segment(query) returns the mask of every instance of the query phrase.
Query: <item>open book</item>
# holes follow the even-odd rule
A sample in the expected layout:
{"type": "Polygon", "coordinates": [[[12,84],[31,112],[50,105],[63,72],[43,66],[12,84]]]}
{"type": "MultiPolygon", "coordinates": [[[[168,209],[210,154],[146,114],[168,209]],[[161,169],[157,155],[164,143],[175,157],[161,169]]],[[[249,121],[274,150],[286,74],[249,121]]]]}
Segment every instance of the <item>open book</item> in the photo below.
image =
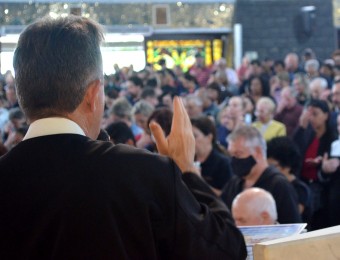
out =
{"type": "Polygon", "coordinates": [[[307,224],[305,222],[300,224],[281,224],[273,225],[251,226],[246,226],[238,227],[242,233],[245,239],[246,244],[248,253],[248,258],[246,259],[253,260],[253,245],[259,243],[268,241],[280,238],[288,237],[294,235],[299,234],[303,231],[307,224]]]}

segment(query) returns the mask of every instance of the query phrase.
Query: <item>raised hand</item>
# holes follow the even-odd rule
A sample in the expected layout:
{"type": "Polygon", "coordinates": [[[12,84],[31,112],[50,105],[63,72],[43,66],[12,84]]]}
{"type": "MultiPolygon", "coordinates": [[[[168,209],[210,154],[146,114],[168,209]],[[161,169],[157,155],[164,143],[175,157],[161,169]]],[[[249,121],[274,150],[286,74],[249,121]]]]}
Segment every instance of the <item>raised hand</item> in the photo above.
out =
{"type": "Polygon", "coordinates": [[[155,139],[158,151],[160,154],[168,156],[174,160],[183,173],[188,172],[198,173],[197,168],[194,167],[195,144],[195,140],[192,132],[192,128],[190,120],[181,99],[179,97],[175,97],[173,103],[174,108],[174,112],[172,121],[172,125],[170,134],[166,138],[163,131],[159,124],[155,122],[150,122],[150,129],[155,139]]]}

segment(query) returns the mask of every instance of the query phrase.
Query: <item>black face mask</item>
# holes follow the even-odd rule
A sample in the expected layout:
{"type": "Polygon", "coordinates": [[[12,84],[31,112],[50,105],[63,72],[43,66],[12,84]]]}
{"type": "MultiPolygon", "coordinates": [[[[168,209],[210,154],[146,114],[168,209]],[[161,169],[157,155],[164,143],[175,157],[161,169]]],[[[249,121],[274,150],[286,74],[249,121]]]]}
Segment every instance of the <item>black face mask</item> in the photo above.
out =
{"type": "Polygon", "coordinates": [[[242,178],[248,175],[253,167],[256,165],[256,162],[253,156],[248,156],[250,157],[239,159],[241,158],[231,157],[231,166],[233,170],[234,174],[242,178]]]}

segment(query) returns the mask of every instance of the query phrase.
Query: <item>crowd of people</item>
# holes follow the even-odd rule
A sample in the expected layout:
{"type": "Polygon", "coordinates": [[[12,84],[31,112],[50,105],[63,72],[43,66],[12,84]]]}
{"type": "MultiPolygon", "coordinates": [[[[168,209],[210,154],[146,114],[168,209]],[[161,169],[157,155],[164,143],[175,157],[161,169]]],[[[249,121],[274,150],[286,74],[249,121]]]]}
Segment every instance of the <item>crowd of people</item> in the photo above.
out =
{"type": "MultiPolygon", "coordinates": [[[[276,211],[270,216],[271,222],[286,223],[308,222],[308,229],[313,230],[340,224],[340,210],[337,206],[340,201],[340,147],[338,139],[340,128],[340,50],[335,51],[328,59],[321,61],[311,49],[306,49],[301,56],[295,53],[289,53],[281,60],[266,59],[262,60],[248,60],[245,56],[240,67],[235,69],[228,67],[225,59],[221,58],[211,66],[205,66],[204,57],[199,51],[195,56],[195,64],[185,73],[180,66],[168,68],[164,59],[159,62],[160,70],[155,70],[150,63],[141,71],[135,72],[132,66],[121,68],[114,64],[115,73],[104,76],[105,104],[104,116],[101,120],[102,135],[98,139],[109,140],[115,144],[122,143],[157,153],[157,148],[154,137],[149,127],[151,122],[157,122],[162,128],[166,137],[171,132],[173,113],[173,100],[175,96],[181,96],[191,121],[193,134],[195,138],[195,165],[203,178],[230,209],[239,205],[240,201],[254,199],[259,194],[275,205],[276,211]],[[245,189],[258,187],[270,193],[270,198],[257,190],[239,196],[245,189]]],[[[14,147],[24,138],[29,126],[29,122],[20,108],[17,100],[15,78],[10,71],[1,76],[0,97],[0,127],[1,139],[0,154],[4,155],[14,147]]],[[[236,220],[244,218],[238,209],[236,220]]]]}

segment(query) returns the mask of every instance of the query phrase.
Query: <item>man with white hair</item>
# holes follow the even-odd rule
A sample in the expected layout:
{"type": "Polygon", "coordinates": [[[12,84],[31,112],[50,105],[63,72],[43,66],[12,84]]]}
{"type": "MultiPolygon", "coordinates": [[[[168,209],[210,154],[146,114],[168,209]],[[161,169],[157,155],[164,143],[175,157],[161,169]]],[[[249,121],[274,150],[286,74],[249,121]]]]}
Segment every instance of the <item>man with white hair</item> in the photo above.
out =
{"type": "Polygon", "coordinates": [[[312,99],[316,99],[327,100],[328,97],[330,93],[330,89],[329,91],[328,86],[327,80],[321,77],[316,77],[318,78],[314,78],[309,84],[309,87],[312,99]]]}
{"type": "Polygon", "coordinates": [[[227,183],[223,189],[221,198],[229,208],[231,208],[233,200],[238,194],[247,189],[252,187],[256,187],[264,189],[270,192],[274,198],[277,204],[278,218],[277,217],[279,223],[299,223],[301,219],[298,209],[297,195],[293,187],[283,175],[279,171],[274,168],[269,166],[266,159],[266,142],[258,130],[251,126],[240,126],[231,133],[228,137],[228,151],[231,157],[231,164],[234,174],[234,175],[227,183]]]}
{"type": "Polygon", "coordinates": [[[271,194],[263,189],[259,188],[249,188],[237,195],[233,201],[232,206],[232,214],[234,219],[237,226],[267,225],[271,225],[276,224],[277,220],[277,213],[275,200],[271,194]]]}
{"type": "Polygon", "coordinates": [[[309,59],[311,60],[307,60],[304,66],[304,68],[310,79],[311,78],[315,78],[319,76],[319,71],[320,65],[318,60],[314,59],[309,59]]]}

